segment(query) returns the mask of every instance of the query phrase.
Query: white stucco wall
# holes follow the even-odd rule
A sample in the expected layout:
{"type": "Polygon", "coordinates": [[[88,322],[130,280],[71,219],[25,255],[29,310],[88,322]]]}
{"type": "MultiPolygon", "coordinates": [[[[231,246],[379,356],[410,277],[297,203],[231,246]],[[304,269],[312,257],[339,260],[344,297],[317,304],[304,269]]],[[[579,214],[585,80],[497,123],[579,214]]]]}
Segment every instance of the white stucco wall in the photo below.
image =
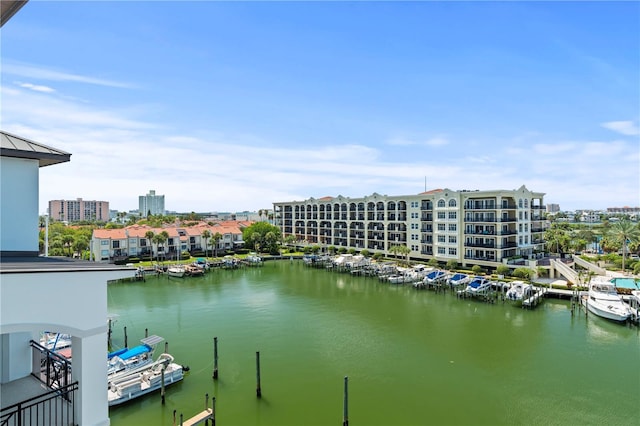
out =
{"type": "Polygon", "coordinates": [[[107,326],[107,281],[127,277],[133,277],[136,272],[132,269],[127,270],[19,273],[3,273],[0,277],[0,333],[24,331],[41,331],[45,328],[49,330],[72,334],[79,337],[91,335],[99,331],[105,331],[107,326]]]}
{"type": "Polygon", "coordinates": [[[76,407],[76,418],[79,425],[108,425],[107,378],[106,356],[107,352],[107,281],[134,276],[135,270],[127,270],[1,273],[0,278],[0,369],[1,379],[14,380],[30,374],[31,351],[29,341],[32,337],[45,330],[71,334],[73,351],[72,370],[73,379],[79,382],[76,407]]]}
{"type": "Polygon", "coordinates": [[[0,335],[0,358],[2,361],[0,368],[0,383],[4,383],[24,377],[30,374],[31,370],[31,348],[23,343],[32,339],[32,334],[27,331],[22,333],[4,334],[0,335]]]}
{"type": "Polygon", "coordinates": [[[33,160],[4,157],[0,157],[0,206],[2,206],[0,213],[0,250],[7,251],[38,251],[38,216],[39,164],[37,160],[33,160]]]}

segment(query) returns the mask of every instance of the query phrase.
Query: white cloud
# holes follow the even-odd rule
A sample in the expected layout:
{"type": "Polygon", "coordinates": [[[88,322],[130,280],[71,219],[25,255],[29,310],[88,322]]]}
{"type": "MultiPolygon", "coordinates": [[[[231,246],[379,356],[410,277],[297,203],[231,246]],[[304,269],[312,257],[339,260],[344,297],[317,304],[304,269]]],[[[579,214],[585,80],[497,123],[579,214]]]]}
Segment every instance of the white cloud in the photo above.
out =
{"type": "Polygon", "coordinates": [[[431,146],[443,146],[449,144],[449,142],[446,138],[438,136],[427,140],[424,143],[424,145],[431,146]]]}
{"type": "Polygon", "coordinates": [[[428,146],[432,147],[443,146],[449,144],[449,141],[445,137],[441,136],[437,136],[424,140],[418,138],[410,139],[403,137],[395,137],[388,140],[387,143],[388,145],[397,146],[428,146]]]}
{"type": "Polygon", "coordinates": [[[32,90],[37,92],[52,93],[56,90],[52,88],[47,86],[41,85],[37,85],[29,83],[17,83],[20,87],[32,90]]]}
{"type": "Polygon", "coordinates": [[[167,209],[182,211],[221,211],[254,210],[271,207],[273,202],[342,195],[350,197],[361,197],[374,192],[391,195],[415,194],[428,189],[438,188],[465,189],[515,189],[524,183],[529,189],[547,193],[546,202],[560,202],[565,208],[598,207],[638,203],[640,155],[635,144],[625,140],[597,141],[548,141],[542,134],[515,150],[482,142],[472,146],[456,142],[456,152],[440,149],[438,155],[420,155],[420,145],[409,146],[405,151],[360,144],[336,144],[314,148],[302,144],[298,147],[283,147],[258,135],[228,135],[196,129],[193,134],[176,131],[150,121],[147,109],[136,105],[109,110],[72,100],[54,98],[46,93],[13,88],[2,88],[3,129],[71,153],[71,162],[42,168],[40,172],[40,209],[43,213],[48,200],[84,198],[109,201],[112,208],[122,210],[137,209],[138,197],[152,189],[166,196],[167,209]],[[402,151],[397,158],[390,155],[396,151],[402,151]]]}
{"type": "Polygon", "coordinates": [[[601,124],[601,126],[608,129],[623,135],[632,136],[636,136],[640,135],[640,128],[632,121],[612,121],[610,122],[606,122],[601,124]]]}
{"type": "Polygon", "coordinates": [[[46,68],[41,66],[29,64],[8,61],[4,61],[2,65],[2,74],[15,75],[28,78],[52,81],[64,81],[119,88],[134,88],[135,86],[129,83],[121,82],[89,76],[85,76],[46,68]]]}

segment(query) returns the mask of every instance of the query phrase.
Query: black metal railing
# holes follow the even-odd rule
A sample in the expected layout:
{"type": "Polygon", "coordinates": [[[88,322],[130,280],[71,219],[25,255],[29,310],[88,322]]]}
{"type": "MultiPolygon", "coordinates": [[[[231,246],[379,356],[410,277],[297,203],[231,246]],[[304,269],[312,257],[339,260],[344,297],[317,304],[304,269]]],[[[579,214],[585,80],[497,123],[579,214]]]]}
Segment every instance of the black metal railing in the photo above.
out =
{"type": "Polygon", "coordinates": [[[65,387],[71,383],[71,362],[63,357],[32,340],[30,342],[33,351],[32,360],[32,369],[31,374],[45,384],[48,388],[56,389],[65,387]]]}
{"type": "Polygon", "coordinates": [[[78,382],[75,382],[29,399],[25,400],[4,408],[0,412],[0,426],[39,426],[76,425],[75,412],[75,395],[78,388],[78,382]]]}

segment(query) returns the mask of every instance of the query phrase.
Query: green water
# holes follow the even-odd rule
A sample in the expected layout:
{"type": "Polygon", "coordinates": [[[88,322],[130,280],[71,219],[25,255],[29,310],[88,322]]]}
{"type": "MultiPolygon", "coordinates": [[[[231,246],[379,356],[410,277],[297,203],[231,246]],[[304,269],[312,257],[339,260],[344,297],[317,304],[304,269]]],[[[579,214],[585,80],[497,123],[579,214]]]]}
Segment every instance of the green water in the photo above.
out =
{"type": "Polygon", "coordinates": [[[593,316],[571,315],[569,302],[550,299],[534,310],[525,310],[501,303],[490,305],[478,301],[458,299],[455,295],[381,283],[377,278],[355,276],[306,267],[299,261],[266,262],[263,267],[234,270],[214,270],[199,278],[149,278],[144,282],[109,285],[109,312],[119,314],[113,336],[115,345],[123,345],[123,326],[127,326],[129,345],[144,337],[144,328],[165,338],[178,363],[191,367],[183,382],[168,387],[164,407],[158,392],[110,409],[111,425],[173,425],[173,410],[187,418],[204,409],[205,393],[216,397],[216,425],[342,425],[344,375],[349,377],[349,425],[506,425],[529,424],[552,425],[636,425],[640,415],[640,335],[637,327],[615,324],[593,316]],[[219,380],[213,381],[213,337],[218,336],[219,380]],[[262,399],[256,398],[256,351],[260,351],[262,399]]]}

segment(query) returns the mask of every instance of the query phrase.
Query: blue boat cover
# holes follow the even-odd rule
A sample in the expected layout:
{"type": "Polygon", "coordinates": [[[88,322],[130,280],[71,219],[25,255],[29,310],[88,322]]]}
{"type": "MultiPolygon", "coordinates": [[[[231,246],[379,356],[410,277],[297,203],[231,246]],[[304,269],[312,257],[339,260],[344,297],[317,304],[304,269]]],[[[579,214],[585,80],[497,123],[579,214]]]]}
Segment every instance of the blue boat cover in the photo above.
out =
{"type": "Polygon", "coordinates": [[[114,356],[118,356],[128,351],[128,348],[124,347],[126,348],[119,349],[119,350],[108,353],[108,359],[110,359],[114,357],[114,356]]]}
{"type": "Polygon", "coordinates": [[[151,352],[152,348],[150,346],[146,345],[141,345],[134,347],[125,352],[118,356],[122,359],[126,360],[142,354],[151,352]]]}

